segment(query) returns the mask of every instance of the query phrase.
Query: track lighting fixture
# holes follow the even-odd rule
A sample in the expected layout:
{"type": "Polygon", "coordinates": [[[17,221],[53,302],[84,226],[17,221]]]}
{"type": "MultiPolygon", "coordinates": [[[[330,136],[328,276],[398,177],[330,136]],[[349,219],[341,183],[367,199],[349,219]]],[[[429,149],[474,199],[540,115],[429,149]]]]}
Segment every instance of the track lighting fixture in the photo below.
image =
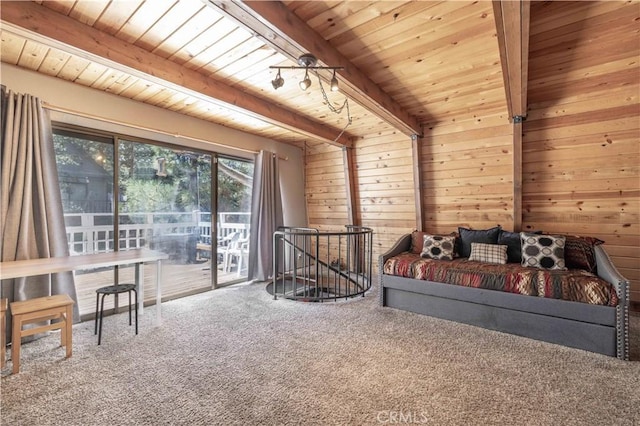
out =
{"type": "Polygon", "coordinates": [[[301,90],[306,91],[311,85],[311,81],[309,77],[309,70],[333,70],[333,75],[330,83],[331,91],[335,92],[339,90],[339,84],[336,75],[336,71],[339,70],[344,69],[344,67],[333,67],[317,66],[317,58],[311,54],[307,53],[300,56],[297,61],[298,66],[271,66],[270,68],[279,70],[275,79],[271,82],[274,89],[276,90],[284,85],[284,80],[281,76],[281,69],[305,69],[305,74],[304,79],[299,82],[301,90]]]}
{"type": "Polygon", "coordinates": [[[311,85],[311,80],[309,76],[309,70],[314,70],[317,77],[320,90],[325,104],[332,113],[339,114],[346,108],[346,121],[344,127],[335,140],[337,141],[344,132],[348,126],[352,124],[352,119],[349,108],[348,98],[345,97],[344,101],[341,106],[334,105],[327,95],[324,89],[321,77],[317,70],[332,70],[333,72],[330,82],[330,88],[331,92],[337,92],[339,89],[339,83],[335,71],[344,69],[344,67],[331,67],[317,66],[317,58],[309,52],[300,56],[297,60],[298,66],[272,66],[269,68],[278,70],[276,77],[271,83],[276,90],[284,85],[284,80],[281,75],[281,69],[305,69],[304,79],[299,82],[299,86],[301,90],[306,91],[311,85]]]}

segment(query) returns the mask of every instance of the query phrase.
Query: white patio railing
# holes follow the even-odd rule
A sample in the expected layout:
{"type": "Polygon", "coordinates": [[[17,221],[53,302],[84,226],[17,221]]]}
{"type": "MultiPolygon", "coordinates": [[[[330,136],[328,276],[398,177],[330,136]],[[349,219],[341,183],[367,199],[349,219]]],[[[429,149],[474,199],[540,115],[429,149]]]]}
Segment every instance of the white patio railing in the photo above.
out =
{"type": "MultiPolygon", "coordinates": [[[[211,213],[207,212],[193,211],[195,212],[168,212],[121,214],[120,218],[118,242],[120,250],[145,247],[153,237],[159,236],[187,234],[194,235],[198,242],[211,244],[211,213]]],[[[70,254],[83,254],[113,251],[115,247],[114,238],[113,213],[69,213],[64,215],[70,254]]],[[[248,237],[250,212],[220,212],[218,216],[218,238],[223,238],[233,232],[240,232],[244,237],[248,237]]]]}

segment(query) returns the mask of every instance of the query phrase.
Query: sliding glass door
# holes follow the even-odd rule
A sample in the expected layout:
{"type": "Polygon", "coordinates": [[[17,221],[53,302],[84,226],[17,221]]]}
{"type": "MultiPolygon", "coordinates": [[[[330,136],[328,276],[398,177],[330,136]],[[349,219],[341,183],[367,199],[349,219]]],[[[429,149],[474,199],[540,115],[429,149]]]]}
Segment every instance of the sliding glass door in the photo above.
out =
{"type": "MultiPolygon", "coordinates": [[[[217,286],[241,281],[246,278],[249,249],[250,219],[253,165],[250,161],[164,145],[122,136],[60,126],[54,128],[54,140],[69,246],[72,255],[128,250],[146,247],[166,253],[170,258],[163,263],[163,298],[175,298],[211,289],[217,286]]],[[[76,272],[80,313],[87,318],[95,311],[95,289],[107,285],[134,282],[134,267],[124,267],[76,272]]],[[[155,268],[144,267],[144,299],[146,303],[155,303],[155,268]]],[[[106,298],[104,308],[111,309],[113,298],[106,298]]]]}
{"type": "MultiPolygon", "coordinates": [[[[54,140],[69,248],[72,255],[129,250],[144,247],[165,252],[170,258],[163,263],[163,296],[165,300],[212,289],[215,285],[236,282],[246,277],[248,248],[250,199],[253,163],[238,159],[222,158],[215,164],[213,154],[168,146],[87,130],[55,126],[54,140]],[[213,210],[216,203],[224,210],[220,214],[213,210]]],[[[108,268],[76,272],[79,312],[86,318],[93,315],[95,308],[95,290],[102,286],[135,281],[134,267],[108,268]]],[[[147,304],[156,302],[154,268],[144,267],[144,299],[147,304]]],[[[114,298],[106,298],[104,306],[108,310],[113,307],[114,298]]]]}

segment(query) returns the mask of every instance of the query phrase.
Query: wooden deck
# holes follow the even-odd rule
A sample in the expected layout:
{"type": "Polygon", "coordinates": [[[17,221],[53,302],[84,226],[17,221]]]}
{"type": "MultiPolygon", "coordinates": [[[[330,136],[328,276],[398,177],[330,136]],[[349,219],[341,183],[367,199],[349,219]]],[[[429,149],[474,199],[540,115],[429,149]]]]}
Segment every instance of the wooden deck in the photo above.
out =
{"type": "MultiPolygon", "coordinates": [[[[208,263],[182,264],[163,261],[162,294],[163,301],[169,300],[212,289],[211,271],[208,263]]],[[[96,307],[96,288],[114,284],[114,273],[113,268],[99,271],[76,272],[75,279],[80,314],[83,320],[93,318],[96,307]]],[[[144,265],[144,297],[145,305],[155,304],[156,289],[155,284],[155,264],[144,265]]],[[[243,280],[243,276],[239,278],[234,270],[225,273],[219,266],[218,273],[218,287],[243,280]]],[[[128,267],[119,269],[119,283],[134,283],[134,267],[128,267]]],[[[105,297],[105,311],[112,309],[114,305],[114,297],[105,297]]],[[[127,295],[121,295],[119,303],[120,311],[128,304],[127,295]]]]}

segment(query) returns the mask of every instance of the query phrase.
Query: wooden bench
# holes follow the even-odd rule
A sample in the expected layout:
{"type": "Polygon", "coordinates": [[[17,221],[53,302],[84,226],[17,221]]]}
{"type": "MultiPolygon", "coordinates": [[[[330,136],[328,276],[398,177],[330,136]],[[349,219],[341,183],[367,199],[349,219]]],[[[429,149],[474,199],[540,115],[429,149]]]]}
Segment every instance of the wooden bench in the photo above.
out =
{"type": "Polygon", "coordinates": [[[20,367],[20,361],[21,341],[22,337],[30,336],[36,334],[59,329],[61,330],[61,346],[66,347],[66,358],[72,357],[72,330],[73,316],[72,309],[74,302],[67,294],[43,297],[10,303],[13,324],[12,327],[12,343],[11,354],[13,365],[13,374],[18,374],[20,367]],[[39,322],[49,321],[50,320],[56,321],[49,324],[35,326],[35,327],[23,330],[23,325],[39,322]]]}

